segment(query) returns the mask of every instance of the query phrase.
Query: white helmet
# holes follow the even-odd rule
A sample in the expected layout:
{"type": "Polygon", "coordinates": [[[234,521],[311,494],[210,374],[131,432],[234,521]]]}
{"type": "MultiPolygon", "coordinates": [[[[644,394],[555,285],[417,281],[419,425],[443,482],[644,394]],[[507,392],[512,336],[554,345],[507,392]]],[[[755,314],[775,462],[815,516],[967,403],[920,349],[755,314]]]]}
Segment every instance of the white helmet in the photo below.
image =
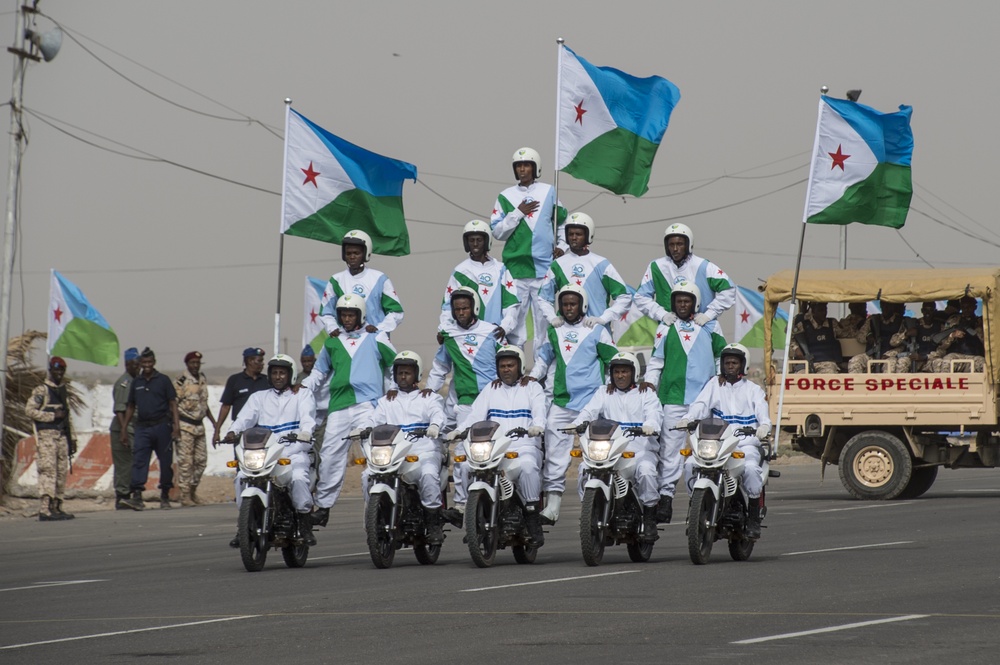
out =
{"type": "Polygon", "coordinates": [[[497,363],[501,358],[508,357],[516,357],[519,362],[519,371],[522,376],[525,372],[525,357],[523,352],[519,347],[512,345],[504,345],[497,349],[495,356],[497,363]]]}
{"type": "Polygon", "coordinates": [[[562,287],[559,291],[556,298],[557,310],[561,302],[562,297],[567,294],[572,293],[577,295],[582,299],[581,308],[581,315],[586,316],[588,304],[586,291],[582,287],[574,283],[570,283],[562,287]]]}
{"type": "Polygon", "coordinates": [[[489,224],[483,221],[477,219],[469,221],[465,226],[463,232],[463,244],[466,252],[470,251],[467,239],[468,234],[476,233],[486,234],[486,247],[488,251],[491,247],[492,241],[492,232],[489,224]]]}
{"type": "Polygon", "coordinates": [[[267,374],[270,379],[270,372],[273,367],[279,367],[288,369],[290,371],[289,386],[293,384],[297,375],[297,367],[294,359],[287,355],[283,354],[278,354],[269,359],[267,366],[267,374]]]}
{"type": "MultiPolygon", "coordinates": [[[[366,304],[364,298],[355,294],[344,294],[338,298],[335,308],[336,313],[343,309],[353,309],[359,311],[359,326],[363,326],[366,316],[366,304]]],[[[339,323],[339,315],[338,317],[338,325],[339,323]]]]}
{"type": "MultiPolygon", "coordinates": [[[[538,178],[541,174],[540,159],[539,153],[530,147],[523,147],[514,152],[512,159],[512,167],[521,162],[532,162],[534,165],[534,178],[538,178]]],[[[516,170],[515,172],[515,178],[517,178],[516,170]]]]}
{"type": "Polygon", "coordinates": [[[693,251],[693,234],[691,230],[686,224],[675,223],[668,226],[664,234],[664,244],[665,252],[668,238],[674,235],[679,235],[686,238],[688,242],[688,251],[689,253],[693,251]]]}
{"type": "Polygon", "coordinates": [[[580,226],[585,228],[587,232],[586,243],[589,244],[593,242],[595,237],[596,226],[592,217],[585,213],[581,212],[573,212],[567,219],[564,225],[564,233],[568,230],[570,226],[580,226]]]}
{"type": "Polygon", "coordinates": [[[449,301],[450,305],[457,296],[471,298],[473,305],[473,309],[474,315],[478,318],[480,311],[480,299],[476,291],[467,286],[460,286],[451,293],[449,301]]]}
{"type": "Polygon", "coordinates": [[[720,353],[720,365],[724,358],[728,355],[734,356],[740,358],[742,362],[742,366],[740,372],[740,376],[744,375],[748,364],[749,356],[748,350],[744,345],[737,343],[732,343],[725,346],[720,353]]]}
{"type": "Polygon", "coordinates": [[[671,310],[675,310],[674,301],[674,297],[679,293],[685,293],[694,296],[695,302],[692,310],[697,313],[701,297],[700,291],[696,284],[684,280],[682,280],[673,285],[670,296],[671,310]]]}
{"type": "Polygon", "coordinates": [[[422,377],[422,359],[416,352],[405,350],[400,352],[394,357],[393,364],[393,378],[395,378],[395,367],[403,365],[408,365],[415,366],[417,374],[416,381],[419,382],[422,377]]]}
{"type": "Polygon", "coordinates": [[[609,367],[622,366],[629,365],[633,370],[633,382],[637,381],[639,374],[639,363],[637,358],[634,354],[627,352],[619,352],[613,356],[609,363],[609,367]]]}
{"type": "Polygon", "coordinates": [[[344,258],[344,248],[350,244],[361,245],[364,250],[364,263],[370,262],[372,253],[372,242],[370,236],[363,231],[355,229],[348,232],[344,235],[342,242],[342,258],[344,258]]]}

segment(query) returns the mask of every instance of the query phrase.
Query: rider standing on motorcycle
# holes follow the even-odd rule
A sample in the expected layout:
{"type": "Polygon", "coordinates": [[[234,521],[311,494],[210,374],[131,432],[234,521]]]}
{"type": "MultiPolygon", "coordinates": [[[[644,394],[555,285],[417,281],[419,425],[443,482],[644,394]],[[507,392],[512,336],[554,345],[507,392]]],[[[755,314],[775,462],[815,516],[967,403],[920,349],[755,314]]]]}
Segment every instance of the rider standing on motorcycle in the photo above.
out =
{"type": "MultiPolygon", "coordinates": [[[[606,390],[598,390],[573,422],[574,427],[603,417],[618,422],[621,428],[640,427],[644,436],[633,438],[626,449],[635,453],[636,468],[634,481],[639,498],[643,506],[643,542],[655,542],[658,538],[656,508],[659,499],[656,448],[656,437],[661,430],[662,412],[657,396],[650,390],[640,391],[637,386],[638,362],[633,353],[619,352],[610,360],[611,379],[606,390]]],[[[579,471],[579,491],[582,499],[584,492],[584,478],[588,467],[582,462],[579,471]]]]}
{"type": "MultiPolygon", "coordinates": [[[[293,391],[294,361],[288,355],[278,354],[270,359],[267,366],[267,374],[270,384],[270,389],[253,393],[223,439],[225,443],[235,443],[239,433],[256,426],[269,428],[275,436],[297,435],[297,439],[285,442],[286,457],[290,458],[293,472],[290,494],[293,506],[299,514],[300,531],[308,546],[316,545],[310,515],[313,505],[309,474],[310,463],[309,452],[312,448],[311,438],[315,424],[314,420],[315,404],[312,392],[308,390],[293,391]]],[[[242,478],[237,476],[237,487],[241,485],[242,478]]],[[[236,493],[238,506],[241,492],[236,493]]],[[[239,546],[237,535],[235,548],[239,546]]]]}
{"type": "Polygon", "coordinates": [[[541,445],[539,437],[543,434],[546,420],[544,392],[538,382],[523,380],[524,353],[517,347],[512,345],[501,346],[496,353],[496,367],[499,378],[483,389],[472,405],[471,409],[465,419],[459,423],[459,429],[448,435],[453,439],[458,432],[466,430],[477,422],[489,420],[499,423],[501,432],[507,432],[515,428],[526,428],[528,436],[515,440],[509,450],[517,453],[522,468],[515,484],[526,508],[525,520],[531,540],[540,548],[544,543],[544,535],[540,518],[541,504],[541,445]]]}
{"type": "Polygon", "coordinates": [[[572,283],[563,287],[556,296],[563,325],[548,328],[545,342],[535,352],[535,363],[529,376],[537,380],[545,377],[551,365],[552,402],[548,414],[545,438],[546,450],[543,474],[543,489],[546,493],[546,505],[542,515],[544,521],[553,524],[558,520],[573,440],[571,434],[561,431],[574,420],[596,391],[603,387],[606,365],[617,352],[610,334],[604,326],[589,327],[584,324],[584,314],[587,309],[587,296],[582,286],[572,283]]]}
{"type": "MultiPolygon", "coordinates": [[[[420,468],[419,490],[421,503],[424,509],[428,528],[427,543],[434,545],[443,543],[444,538],[441,514],[441,474],[443,458],[438,436],[445,419],[441,397],[429,391],[420,391],[417,386],[422,374],[422,361],[419,355],[411,351],[403,351],[396,355],[392,366],[393,376],[398,389],[379,399],[368,421],[350,434],[359,435],[362,427],[374,427],[380,425],[397,425],[404,431],[425,430],[425,434],[414,442],[411,454],[419,456],[420,468]]],[[[368,489],[368,469],[362,473],[362,487],[368,489]]]]}
{"type": "Polygon", "coordinates": [[[384,394],[385,379],[397,354],[385,332],[370,332],[366,326],[366,302],[361,296],[349,294],[340,297],[335,304],[338,324],[337,334],[326,339],[322,350],[311,373],[301,385],[306,391],[315,392],[319,383],[329,380],[330,398],[326,427],[320,452],[319,478],[316,490],[316,512],[313,518],[314,524],[325,526],[329,516],[329,509],[334,505],[341,491],[347,464],[350,441],[345,439],[350,431],[369,418],[376,400],[384,394]]]}
{"type": "MultiPolygon", "coordinates": [[[[761,536],[760,507],[760,497],[763,485],[761,466],[760,441],[770,433],[771,423],[764,391],[757,385],[745,379],[748,351],[743,345],[736,343],[725,346],[721,353],[721,372],[717,380],[709,381],[689,408],[684,418],[677,423],[677,428],[686,428],[690,420],[700,420],[711,415],[740,426],[757,426],[756,435],[745,437],[738,449],[745,453],[745,464],[741,481],[751,501],[748,510],[747,538],[756,539],[761,536]]],[[[694,479],[692,473],[693,459],[689,458],[685,466],[690,491],[694,479]]]]}
{"type": "Polygon", "coordinates": [[[697,314],[702,292],[693,282],[681,281],[673,285],[670,296],[672,309],[676,319],[670,324],[662,324],[657,328],[655,345],[645,376],[647,384],[656,390],[663,409],[663,424],[660,436],[659,459],[659,502],[657,516],[658,522],[669,523],[672,518],[672,502],[677,482],[681,476],[683,468],[680,451],[686,440],[686,433],[673,429],[677,421],[682,418],[701,390],[716,374],[716,362],[726,342],[721,334],[717,320],[709,320],[703,325],[698,323],[697,314]]]}

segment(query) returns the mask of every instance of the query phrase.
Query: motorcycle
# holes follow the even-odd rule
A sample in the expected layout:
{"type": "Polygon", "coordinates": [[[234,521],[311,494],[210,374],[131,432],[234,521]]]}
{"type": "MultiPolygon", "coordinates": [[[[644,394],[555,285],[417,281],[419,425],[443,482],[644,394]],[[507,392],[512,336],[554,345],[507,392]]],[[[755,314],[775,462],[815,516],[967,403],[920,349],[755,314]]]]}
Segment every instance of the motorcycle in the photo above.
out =
{"type": "MultiPolygon", "coordinates": [[[[420,475],[419,456],[410,453],[415,442],[425,436],[425,430],[405,431],[398,425],[380,425],[361,433],[363,456],[358,462],[367,464],[370,485],[365,515],[365,525],[370,556],[376,568],[385,569],[392,566],[396,550],[411,546],[419,563],[425,565],[436,564],[442,548],[441,544],[427,543],[428,523],[421,503],[418,483],[420,475]]],[[[442,498],[446,494],[448,479],[447,469],[443,467],[441,477],[442,498]]]]}
{"type": "MultiPolygon", "coordinates": [[[[737,449],[744,438],[755,435],[756,428],[731,424],[719,418],[712,417],[698,421],[691,421],[685,429],[690,433],[690,447],[681,450],[681,454],[694,460],[693,472],[694,478],[687,519],[687,531],[689,555],[693,563],[700,565],[707,564],[715,540],[728,540],[730,556],[737,561],[749,560],[757,539],[746,536],[749,499],[741,481],[746,455],[737,449]]],[[[770,471],[771,450],[769,443],[761,443],[761,472],[765,485],[759,498],[760,520],[766,516],[765,493],[767,477],[779,477],[779,473],[770,471]]]]}
{"type": "Polygon", "coordinates": [[[632,481],[635,474],[635,453],[626,449],[633,438],[643,435],[641,427],[620,427],[616,421],[600,419],[562,430],[580,435],[580,449],[571,450],[571,456],[583,458],[589,468],[584,490],[580,521],[580,539],[583,558],[588,566],[598,566],[601,562],[607,545],[626,544],[630,559],[634,562],[647,562],[652,554],[653,542],[642,542],[643,507],[632,481]]]}
{"type": "MultiPolygon", "coordinates": [[[[292,467],[289,459],[284,456],[286,442],[311,443],[300,439],[293,433],[274,438],[270,429],[263,427],[253,427],[242,433],[242,442],[235,446],[236,459],[227,463],[230,468],[238,468],[244,477],[238,521],[238,540],[242,562],[248,572],[258,572],[264,567],[270,548],[280,548],[285,564],[291,568],[302,568],[307,561],[309,550],[300,530],[300,516],[292,504],[290,492],[292,477],[292,467]]],[[[316,470],[314,455],[310,452],[310,483],[315,486],[316,470]]]]}
{"type": "Polygon", "coordinates": [[[456,456],[455,462],[466,462],[468,466],[469,488],[465,512],[466,539],[471,557],[477,567],[486,568],[493,565],[498,550],[511,546],[516,563],[529,564],[535,561],[538,549],[529,536],[525,517],[526,507],[517,492],[515,484],[521,470],[517,452],[508,450],[516,439],[528,436],[525,428],[515,428],[502,435],[497,434],[500,424],[493,421],[482,421],[472,425],[463,436],[468,438],[465,455],[456,456]]]}

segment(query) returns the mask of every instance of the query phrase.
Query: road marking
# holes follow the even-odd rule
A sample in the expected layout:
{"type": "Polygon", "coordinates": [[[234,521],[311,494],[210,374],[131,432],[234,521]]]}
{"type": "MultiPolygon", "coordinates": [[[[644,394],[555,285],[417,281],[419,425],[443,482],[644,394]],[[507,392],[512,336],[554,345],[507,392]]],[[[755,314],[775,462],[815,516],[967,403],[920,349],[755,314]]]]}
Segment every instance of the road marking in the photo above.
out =
{"type": "Polygon", "coordinates": [[[883,503],[845,508],[841,508],[818,510],[814,512],[821,513],[826,513],[848,511],[860,510],[878,508],[887,508],[910,505],[914,502],[889,502],[883,503]]]}
{"type": "Polygon", "coordinates": [[[34,646],[60,643],[90,639],[148,632],[184,627],[254,618],[261,615],[242,615],[230,617],[162,626],[102,633],[50,640],[4,646],[0,646],[0,650],[8,650],[34,646]]]}
{"type": "Polygon", "coordinates": [[[914,543],[916,541],[898,541],[893,542],[842,547],[825,549],[785,553],[780,556],[793,556],[798,555],[820,553],[850,550],[879,547],[882,547],[914,543]]]}
{"type": "Polygon", "coordinates": [[[499,589],[524,586],[544,584],[595,578],[609,576],[636,573],[641,571],[635,570],[621,571],[590,575],[529,582],[487,587],[475,588],[461,590],[458,592],[474,592],[499,589]]]}
{"type": "Polygon", "coordinates": [[[56,581],[48,582],[38,582],[28,586],[0,589],[0,592],[31,589],[40,589],[52,587],[101,582],[105,582],[109,580],[106,580],[100,579],[96,580],[56,581]]]}
{"type": "Polygon", "coordinates": [[[979,492],[984,493],[989,493],[1000,492],[1000,489],[957,489],[951,491],[958,493],[975,493],[979,492]]]}
{"type": "Polygon", "coordinates": [[[366,550],[365,552],[355,553],[336,555],[332,555],[316,557],[309,557],[308,561],[313,561],[325,559],[331,559],[351,557],[362,556],[370,555],[366,550]]]}
{"type": "Polygon", "coordinates": [[[770,641],[846,630],[874,625],[905,621],[929,617],[931,615],[907,615],[903,616],[848,624],[812,630],[781,634],[732,642],[732,644],[752,644],[770,641]]]}

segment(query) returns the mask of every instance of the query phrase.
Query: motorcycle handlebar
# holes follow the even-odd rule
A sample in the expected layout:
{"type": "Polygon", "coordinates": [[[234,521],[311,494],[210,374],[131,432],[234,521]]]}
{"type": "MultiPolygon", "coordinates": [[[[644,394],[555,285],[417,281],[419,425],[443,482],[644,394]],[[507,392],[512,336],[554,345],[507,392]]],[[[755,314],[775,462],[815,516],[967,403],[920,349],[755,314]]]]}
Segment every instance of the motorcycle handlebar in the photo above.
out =
{"type": "Polygon", "coordinates": [[[347,441],[360,440],[367,438],[371,434],[372,428],[366,428],[360,432],[356,435],[348,435],[341,440],[347,441]]]}
{"type": "Polygon", "coordinates": [[[507,431],[506,436],[513,438],[521,438],[527,435],[527,429],[521,427],[517,427],[507,431]]]}

